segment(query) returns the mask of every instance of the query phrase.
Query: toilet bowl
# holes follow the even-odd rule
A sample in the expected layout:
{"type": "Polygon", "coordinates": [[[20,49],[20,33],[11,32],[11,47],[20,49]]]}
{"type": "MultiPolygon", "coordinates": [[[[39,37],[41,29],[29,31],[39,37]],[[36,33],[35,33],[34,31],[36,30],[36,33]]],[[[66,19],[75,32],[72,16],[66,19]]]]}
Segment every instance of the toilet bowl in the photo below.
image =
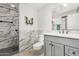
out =
{"type": "Polygon", "coordinates": [[[44,36],[43,35],[39,35],[39,39],[38,42],[33,45],[33,49],[36,50],[40,50],[42,48],[44,44],[43,39],[44,41],[44,36]]]}

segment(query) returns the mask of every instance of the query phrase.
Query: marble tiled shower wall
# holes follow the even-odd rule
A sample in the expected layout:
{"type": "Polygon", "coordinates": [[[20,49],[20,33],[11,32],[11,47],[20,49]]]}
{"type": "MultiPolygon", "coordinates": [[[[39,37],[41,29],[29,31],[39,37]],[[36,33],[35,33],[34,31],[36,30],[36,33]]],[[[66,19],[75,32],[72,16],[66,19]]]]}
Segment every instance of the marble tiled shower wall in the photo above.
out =
{"type": "MultiPolygon", "coordinates": [[[[4,49],[9,47],[18,46],[19,44],[19,4],[17,3],[0,3],[0,49],[4,49]],[[12,5],[15,5],[15,7],[10,6],[12,5]]],[[[1,51],[0,50],[0,52],[1,52],[1,51]]]]}

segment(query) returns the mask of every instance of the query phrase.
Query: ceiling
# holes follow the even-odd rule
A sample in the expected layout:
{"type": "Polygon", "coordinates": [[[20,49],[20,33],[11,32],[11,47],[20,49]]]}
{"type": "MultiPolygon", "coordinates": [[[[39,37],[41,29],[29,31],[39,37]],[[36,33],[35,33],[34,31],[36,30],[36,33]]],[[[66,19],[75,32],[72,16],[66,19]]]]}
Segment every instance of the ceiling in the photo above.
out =
{"type": "Polygon", "coordinates": [[[28,3],[26,4],[36,9],[39,9],[48,4],[46,3],[28,3]]]}
{"type": "Polygon", "coordinates": [[[61,11],[62,8],[62,11],[66,11],[71,9],[76,8],[79,6],[79,3],[66,3],[69,5],[67,7],[63,7],[63,4],[59,3],[28,3],[26,4],[36,9],[37,10],[39,10],[45,7],[52,5],[53,8],[54,6],[54,10],[59,11],[57,12],[61,11]],[[56,7],[56,8],[55,9],[55,7],[56,7]]]}
{"type": "Polygon", "coordinates": [[[44,7],[51,4],[56,4],[54,3],[27,3],[27,5],[28,5],[38,10],[39,10],[44,7]]]}
{"type": "Polygon", "coordinates": [[[58,6],[53,9],[53,10],[55,13],[56,14],[64,13],[65,12],[73,10],[77,10],[78,6],[79,8],[79,3],[68,3],[67,6],[62,5],[64,4],[59,4],[58,6]],[[61,12],[61,10],[62,10],[62,11],[61,12]]]}

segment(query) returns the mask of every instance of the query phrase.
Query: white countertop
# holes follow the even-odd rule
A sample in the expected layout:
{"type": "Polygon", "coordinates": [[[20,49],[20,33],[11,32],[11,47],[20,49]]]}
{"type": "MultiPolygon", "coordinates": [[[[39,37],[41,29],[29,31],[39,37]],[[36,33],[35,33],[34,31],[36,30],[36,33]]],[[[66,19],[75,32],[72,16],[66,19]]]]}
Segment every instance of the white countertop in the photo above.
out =
{"type": "Polygon", "coordinates": [[[57,36],[63,37],[72,38],[79,39],[79,34],[74,33],[66,34],[59,33],[51,32],[47,32],[45,33],[44,34],[44,35],[48,35],[57,36]]]}

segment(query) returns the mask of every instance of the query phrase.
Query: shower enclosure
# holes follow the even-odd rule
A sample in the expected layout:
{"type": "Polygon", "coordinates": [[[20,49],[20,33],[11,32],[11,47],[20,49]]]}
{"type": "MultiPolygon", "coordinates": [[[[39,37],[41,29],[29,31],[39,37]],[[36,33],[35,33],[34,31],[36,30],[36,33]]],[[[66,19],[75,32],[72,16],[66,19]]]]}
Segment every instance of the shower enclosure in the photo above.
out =
{"type": "Polygon", "coordinates": [[[17,3],[0,3],[0,55],[4,55],[2,56],[7,55],[12,55],[18,52],[19,50],[18,51],[19,47],[19,4],[17,3]]]}

